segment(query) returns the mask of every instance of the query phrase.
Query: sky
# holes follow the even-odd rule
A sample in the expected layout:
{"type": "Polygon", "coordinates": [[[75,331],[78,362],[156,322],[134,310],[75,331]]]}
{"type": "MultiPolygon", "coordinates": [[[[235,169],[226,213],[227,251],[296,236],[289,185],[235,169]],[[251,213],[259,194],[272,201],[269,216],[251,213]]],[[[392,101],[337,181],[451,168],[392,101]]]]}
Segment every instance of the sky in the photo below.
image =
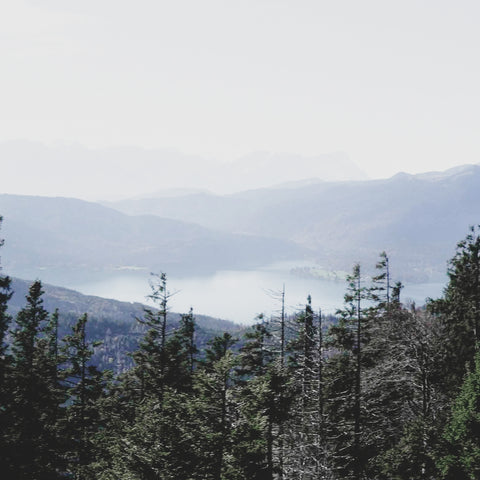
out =
{"type": "Polygon", "coordinates": [[[312,156],[341,151],[372,178],[388,177],[399,171],[415,173],[480,162],[480,28],[480,2],[464,0],[329,0],[0,0],[0,142],[23,139],[53,145],[77,144],[87,148],[131,146],[153,149],[169,149],[220,161],[230,161],[256,151],[283,152],[312,156]]]}

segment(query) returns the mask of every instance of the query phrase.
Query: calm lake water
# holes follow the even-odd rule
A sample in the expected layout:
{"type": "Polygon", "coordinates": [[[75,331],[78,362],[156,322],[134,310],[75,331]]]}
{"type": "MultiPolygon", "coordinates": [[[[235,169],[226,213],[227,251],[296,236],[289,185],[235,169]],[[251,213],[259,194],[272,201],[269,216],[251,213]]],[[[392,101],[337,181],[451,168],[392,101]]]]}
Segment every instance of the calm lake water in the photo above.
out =
{"type": "MultiPolygon", "coordinates": [[[[292,312],[303,306],[308,295],[312,296],[313,307],[317,310],[321,308],[324,313],[332,313],[343,305],[343,298],[347,284],[341,280],[326,280],[310,278],[301,278],[290,273],[291,264],[277,264],[265,268],[249,271],[219,271],[211,275],[184,277],[168,277],[168,290],[174,294],[169,301],[170,309],[177,312],[187,312],[192,307],[194,312],[246,324],[252,323],[258,314],[263,313],[268,317],[279,312],[281,306],[279,295],[285,284],[285,299],[287,312],[292,312]]],[[[113,274],[95,278],[78,280],[72,279],[62,284],[66,287],[72,288],[85,294],[126,301],[135,301],[147,303],[146,297],[150,292],[150,275],[144,272],[120,271],[113,274]]],[[[445,284],[435,283],[407,284],[402,292],[402,301],[413,300],[419,305],[423,304],[426,297],[439,297],[445,284]]]]}

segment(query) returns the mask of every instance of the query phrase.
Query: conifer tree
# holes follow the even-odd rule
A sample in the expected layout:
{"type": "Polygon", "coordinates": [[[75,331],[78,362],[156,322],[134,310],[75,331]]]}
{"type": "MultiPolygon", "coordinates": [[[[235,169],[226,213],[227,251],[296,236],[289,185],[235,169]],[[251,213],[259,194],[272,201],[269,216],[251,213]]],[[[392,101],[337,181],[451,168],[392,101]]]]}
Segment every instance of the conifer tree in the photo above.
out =
{"type": "Polygon", "coordinates": [[[360,480],[364,475],[366,462],[364,430],[365,426],[365,410],[363,402],[364,395],[363,388],[366,366],[369,358],[363,353],[370,338],[370,308],[363,303],[368,297],[368,289],[363,283],[359,264],[354,266],[352,274],[347,277],[347,291],[345,295],[345,308],[336,312],[339,316],[338,322],[329,329],[328,340],[326,344],[331,351],[331,357],[327,363],[324,370],[326,381],[326,413],[328,417],[328,437],[335,440],[330,442],[331,458],[332,467],[340,478],[360,480]]]}
{"type": "Polygon", "coordinates": [[[12,435],[14,450],[13,464],[19,479],[42,478],[53,478],[57,465],[48,448],[52,435],[49,414],[56,398],[47,372],[44,371],[45,363],[45,352],[42,346],[42,333],[49,313],[43,308],[43,289],[40,281],[36,281],[30,287],[26,300],[26,305],[18,314],[16,318],[16,327],[12,333],[13,342],[12,347],[13,356],[12,373],[13,395],[12,402],[12,435]]]}
{"type": "Polygon", "coordinates": [[[160,273],[151,284],[151,293],[148,297],[158,306],[157,310],[148,308],[144,308],[144,318],[136,320],[142,324],[149,328],[148,329],[137,351],[133,354],[133,358],[136,364],[135,371],[138,382],[138,390],[140,401],[147,395],[154,393],[158,396],[161,404],[165,386],[165,382],[167,355],[166,351],[168,302],[171,295],[167,290],[167,278],[165,273],[160,273]]]}
{"type": "Polygon", "coordinates": [[[392,297],[391,291],[392,291],[390,272],[389,258],[384,250],[380,255],[380,258],[376,265],[378,273],[377,275],[373,276],[372,281],[373,285],[370,289],[370,297],[377,304],[377,309],[388,310],[392,297]]]}
{"type": "Polygon", "coordinates": [[[362,354],[362,350],[364,341],[363,314],[361,303],[363,296],[364,287],[361,286],[361,279],[360,264],[354,265],[353,274],[348,278],[350,289],[345,298],[346,302],[350,302],[350,312],[355,314],[355,345],[354,350],[356,363],[355,368],[354,412],[354,456],[353,460],[354,466],[354,476],[356,480],[360,480],[363,475],[363,463],[361,447],[362,437],[362,410],[361,399],[362,363],[363,359],[362,354]]]}
{"type": "Polygon", "coordinates": [[[115,433],[115,439],[103,438],[112,461],[106,469],[114,478],[120,477],[149,479],[166,478],[193,478],[195,465],[202,463],[196,458],[201,450],[200,428],[195,416],[195,403],[193,399],[193,377],[195,369],[197,350],[195,343],[195,320],[192,311],[181,317],[179,328],[172,332],[162,341],[162,324],[164,320],[162,313],[151,311],[144,320],[150,327],[134,356],[137,363],[134,369],[134,376],[128,373],[122,377],[121,382],[114,390],[117,396],[113,406],[115,414],[110,426],[115,433]],[[143,380],[142,396],[132,395],[132,390],[138,379],[143,380]]]}
{"type": "MultiPolygon", "coordinates": [[[[268,387],[265,375],[268,365],[271,361],[271,354],[266,347],[266,340],[270,335],[266,326],[263,322],[259,322],[249,331],[244,335],[246,342],[240,350],[236,373],[239,377],[237,381],[238,387],[236,394],[239,399],[240,408],[238,413],[239,417],[235,430],[234,453],[240,468],[247,478],[265,478],[265,480],[272,478],[272,450],[273,438],[272,434],[273,422],[267,411],[268,407],[268,387]]],[[[263,320],[262,316],[257,320],[263,320]]]]}
{"type": "Polygon", "coordinates": [[[196,356],[198,353],[198,349],[195,342],[195,334],[196,324],[192,307],[188,314],[182,315],[179,328],[176,334],[181,342],[183,354],[186,356],[186,366],[188,371],[193,374],[196,362],[196,356]]]}
{"type": "Polygon", "coordinates": [[[474,369],[468,373],[462,385],[459,393],[453,404],[451,418],[445,430],[446,451],[443,456],[439,459],[438,463],[442,473],[442,478],[450,480],[475,480],[480,478],[480,353],[476,352],[474,369]]]}
{"type": "Polygon", "coordinates": [[[67,441],[67,458],[68,462],[67,469],[74,476],[75,480],[85,480],[94,478],[90,465],[96,460],[94,439],[101,425],[99,402],[104,394],[105,380],[101,372],[90,363],[95,343],[88,342],[86,336],[86,326],[88,317],[85,313],[75,324],[72,328],[72,333],[64,337],[64,353],[67,366],[65,374],[69,399],[66,414],[64,430],[67,441]]]}
{"type": "Polygon", "coordinates": [[[466,365],[473,367],[475,352],[480,341],[480,236],[477,228],[471,227],[465,239],[458,243],[456,253],[450,261],[448,272],[449,282],[446,288],[442,299],[430,302],[428,306],[430,311],[440,317],[445,326],[445,333],[447,337],[445,344],[446,356],[449,360],[445,368],[445,388],[448,395],[456,393],[465,374],[466,365]]]}
{"type": "Polygon", "coordinates": [[[64,467],[64,438],[61,426],[63,419],[64,408],[61,406],[67,401],[66,389],[63,381],[64,377],[61,368],[63,358],[59,351],[59,340],[58,336],[59,322],[59,313],[56,309],[49,317],[42,331],[42,335],[37,342],[36,363],[37,374],[41,377],[37,397],[41,405],[41,417],[45,433],[42,441],[43,459],[44,466],[50,465],[50,475],[52,479],[60,475],[64,467]]]}
{"type": "Polygon", "coordinates": [[[326,459],[325,450],[326,444],[324,436],[320,431],[323,424],[323,398],[324,391],[322,350],[323,336],[319,331],[322,321],[316,322],[311,303],[311,297],[308,296],[305,310],[296,315],[297,333],[289,343],[289,371],[295,390],[296,398],[292,405],[289,419],[285,428],[286,434],[285,474],[287,479],[297,474],[302,479],[318,478],[325,470],[326,459]]]}
{"type": "Polygon", "coordinates": [[[239,377],[236,395],[240,406],[235,434],[238,439],[235,443],[234,454],[247,479],[272,479],[275,472],[280,474],[282,467],[280,453],[274,454],[280,444],[274,441],[282,431],[282,427],[288,415],[290,403],[289,383],[281,364],[273,349],[272,336],[269,330],[269,324],[263,321],[263,316],[259,316],[258,321],[250,331],[245,334],[246,343],[241,347],[239,355],[237,373],[239,377]]]}
{"type": "Polygon", "coordinates": [[[231,350],[236,341],[230,333],[226,332],[221,336],[216,336],[209,342],[209,346],[205,352],[205,358],[197,373],[195,381],[195,388],[197,395],[201,400],[197,405],[197,414],[201,418],[202,430],[202,443],[200,455],[202,459],[199,471],[207,478],[218,480],[222,478],[228,478],[227,472],[231,465],[227,460],[227,452],[231,451],[232,440],[231,417],[232,410],[231,401],[231,390],[233,386],[233,378],[236,361],[231,350]]]}
{"type": "Polygon", "coordinates": [[[283,480],[284,476],[284,441],[285,433],[284,431],[285,423],[288,417],[290,406],[290,393],[292,391],[287,370],[287,340],[289,337],[289,331],[285,306],[285,284],[283,284],[282,290],[278,292],[271,292],[272,296],[280,302],[280,309],[277,316],[272,318],[269,323],[269,330],[272,336],[276,358],[274,367],[276,373],[274,378],[280,381],[284,388],[279,388],[279,394],[278,403],[281,407],[283,414],[279,420],[278,424],[277,441],[277,463],[278,479],[283,480]]]}
{"type": "Polygon", "coordinates": [[[193,375],[196,362],[196,357],[198,350],[195,344],[195,321],[192,309],[190,312],[181,316],[179,327],[173,332],[171,336],[166,342],[164,347],[165,351],[164,359],[165,363],[164,372],[164,385],[177,391],[191,392],[193,375]]]}
{"type": "MultiPolygon", "coordinates": [[[[4,392],[4,378],[6,365],[8,361],[7,354],[6,335],[12,318],[7,314],[8,303],[13,293],[11,290],[11,280],[8,276],[0,275],[0,392],[4,392]]],[[[4,245],[4,240],[0,238],[0,247],[4,245]]],[[[1,397],[0,398],[0,406],[3,405],[1,397]]],[[[0,227],[2,222],[2,218],[0,215],[0,227]]],[[[1,266],[0,271],[1,273],[1,266]]]]}
{"type": "MultiPolygon", "coordinates": [[[[4,451],[4,455],[0,456],[0,471],[7,471],[7,466],[6,455],[10,443],[8,438],[9,424],[10,419],[8,414],[9,406],[11,402],[11,392],[7,383],[7,377],[11,362],[11,358],[8,352],[8,347],[6,341],[6,337],[11,319],[10,315],[7,313],[8,303],[13,293],[11,290],[11,280],[8,276],[0,275],[0,451],[4,451]]],[[[5,242],[0,238],[0,248],[5,242]]],[[[0,215],[0,227],[3,219],[0,215]]]]}

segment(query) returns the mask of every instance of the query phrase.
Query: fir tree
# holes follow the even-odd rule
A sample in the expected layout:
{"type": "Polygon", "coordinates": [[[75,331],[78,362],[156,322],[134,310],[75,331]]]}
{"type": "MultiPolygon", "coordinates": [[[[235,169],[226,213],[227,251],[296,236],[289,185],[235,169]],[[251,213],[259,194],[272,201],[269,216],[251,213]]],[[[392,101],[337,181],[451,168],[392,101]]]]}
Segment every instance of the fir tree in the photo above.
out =
{"type": "Polygon", "coordinates": [[[166,382],[167,356],[166,350],[167,336],[167,327],[168,299],[172,296],[167,290],[167,279],[166,274],[162,273],[160,275],[154,276],[155,280],[151,282],[151,293],[149,297],[159,308],[156,310],[148,308],[144,309],[144,319],[136,319],[139,323],[145,325],[148,329],[136,352],[132,355],[136,364],[135,373],[137,377],[139,398],[142,399],[147,395],[154,393],[157,395],[161,403],[166,382]]]}
{"type": "MultiPolygon", "coordinates": [[[[0,451],[5,452],[0,457],[0,471],[7,472],[8,467],[7,454],[11,442],[7,435],[10,430],[10,423],[11,419],[8,412],[11,404],[11,391],[7,382],[7,378],[11,364],[11,357],[8,352],[8,346],[6,341],[6,337],[11,320],[11,316],[7,313],[8,303],[13,293],[11,290],[11,280],[8,276],[0,275],[0,451]]],[[[0,248],[5,242],[0,238],[0,248]]],[[[0,217],[0,227],[2,222],[2,217],[0,217]]]]}
{"type": "Polygon", "coordinates": [[[14,449],[13,454],[13,463],[18,479],[53,478],[57,465],[54,457],[52,458],[49,448],[52,438],[49,412],[55,407],[51,404],[56,400],[48,374],[44,371],[45,363],[45,352],[42,346],[42,333],[49,313],[43,308],[43,292],[41,282],[37,281],[31,285],[26,300],[26,305],[18,314],[16,318],[16,327],[12,333],[13,342],[12,349],[13,354],[12,377],[13,390],[12,407],[12,437],[14,449]]]}
{"type": "Polygon", "coordinates": [[[480,478],[480,353],[476,353],[474,369],[468,373],[462,385],[459,393],[453,405],[451,417],[445,431],[446,448],[447,452],[438,461],[442,474],[442,478],[452,480],[475,480],[480,478]]]}
{"type": "Polygon", "coordinates": [[[290,404],[288,392],[289,383],[278,358],[275,358],[269,325],[263,321],[263,316],[259,316],[258,322],[245,336],[246,343],[241,347],[239,355],[237,373],[240,377],[238,382],[237,395],[240,407],[238,414],[239,416],[234,434],[238,440],[234,442],[234,455],[245,477],[249,479],[272,479],[275,472],[279,472],[282,467],[279,458],[276,463],[274,456],[275,442],[287,417],[290,404]]]}
{"type": "Polygon", "coordinates": [[[219,480],[226,476],[230,465],[227,461],[227,452],[231,451],[232,440],[231,417],[232,410],[231,401],[231,393],[233,385],[233,377],[236,360],[231,349],[236,341],[231,334],[226,332],[221,336],[217,336],[209,342],[209,346],[205,353],[205,358],[196,374],[195,383],[195,391],[201,400],[197,405],[197,414],[201,418],[202,430],[202,451],[199,452],[202,459],[200,471],[208,478],[219,480]]]}
{"type": "Polygon", "coordinates": [[[85,313],[75,324],[72,328],[72,333],[64,338],[64,353],[67,366],[65,373],[65,378],[69,400],[65,416],[64,434],[67,440],[67,470],[73,475],[76,480],[94,479],[91,469],[91,465],[96,459],[94,439],[102,424],[99,407],[99,403],[103,396],[105,387],[105,379],[101,372],[94,366],[90,364],[94,345],[86,340],[86,332],[87,317],[85,313]]]}
{"type": "Polygon", "coordinates": [[[440,317],[445,326],[445,333],[447,337],[445,342],[446,356],[449,360],[445,367],[445,387],[447,395],[455,394],[465,374],[467,365],[473,367],[475,351],[480,340],[480,236],[477,228],[471,227],[469,233],[464,240],[458,243],[455,255],[450,262],[448,271],[449,281],[442,299],[430,302],[428,306],[430,311],[440,317]]]}

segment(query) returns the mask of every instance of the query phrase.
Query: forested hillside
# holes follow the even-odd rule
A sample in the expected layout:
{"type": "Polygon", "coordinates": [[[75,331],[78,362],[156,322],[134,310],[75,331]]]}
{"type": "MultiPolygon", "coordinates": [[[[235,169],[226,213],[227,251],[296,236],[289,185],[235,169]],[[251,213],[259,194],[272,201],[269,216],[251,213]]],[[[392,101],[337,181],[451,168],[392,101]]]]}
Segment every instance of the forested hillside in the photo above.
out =
{"type": "MultiPolygon", "coordinates": [[[[129,368],[134,364],[130,355],[138,348],[141,339],[146,331],[146,327],[137,320],[142,318],[147,306],[137,303],[124,302],[93,296],[88,296],[72,290],[42,283],[42,306],[49,314],[58,313],[58,336],[62,337],[70,332],[71,328],[81,315],[88,314],[88,320],[85,330],[87,340],[97,341],[102,340],[95,346],[91,362],[101,369],[107,368],[118,374],[129,368]]],[[[210,317],[196,313],[195,318],[196,325],[195,338],[197,345],[201,350],[220,331],[226,331],[232,334],[242,334],[245,328],[230,321],[210,317]]],[[[31,283],[17,278],[11,278],[11,289],[13,294],[8,303],[8,313],[15,317],[25,304],[25,299],[28,294],[31,283]]],[[[181,321],[181,314],[169,311],[168,316],[169,332],[178,328],[181,321]]]]}
{"type": "Polygon", "coordinates": [[[0,276],[0,469],[3,478],[23,480],[69,478],[88,480],[210,479],[214,480],[287,479],[419,479],[478,479],[480,474],[479,411],[480,391],[480,232],[473,227],[449,264],[449,282],[442,298],[429,301],[425,308],[402,304],[402,284],[391,277],[389,256],[382,252],[376,265],[376,275],[367,280],[360,265],[354,265],[346,286],[345,302],[333,319],[312,310],[310,297],[295,317],[261,318],[241,339],[231,332],[219,333],[202,348],[197,342],[197,325],[192,311],[182,316],[176,325],[169,316],[167,276],[160,274],[153,285],[152,298],[158,309],[144,309],[138,322],[143,335],[131,357],[131,365],[119,375],[92,362],[97,342],[86,334],[90,320],[88,315],[79,315],[63,335],[57,314],[46,311],[41,281],[31,283],[23,306],[13,318],[8,315],[13,286],[9,277],[0,276]]]}
{"type": "MultiPolygon", "coordinates": [[[[43,300],[44,307],[49,313],[53,313],[57,308],[61,313],[79,316],[85,312],[90,317],[120,323],[132,323],[136,318],[141,317],[146,306],[137,302],[126,302],[89,295],[84,295],[76,291],[61,287],[46,284],[42,282],[42,287],[44,291],[43,300]]],[[[16,278],[11,278],[11,287],[13,294],[8,305],[9,314],[15,315],[23,308],[28,290],[32,282],[27,281],[16,278]]],[[[230,321],[211,317],[200,314],[195,314],[198,328],[214,331],[225,331],[234,332],[242,327],[230,321]]],[[[168,311],[174,321],[179,320],[180,314],[168,311]]],[[[151,275],[151,280],[155,279],[157,275],[151,275]]]]}
{"type": "Polygon", "coordinates": [[[195,224],[143,215],[130,216],[94,203],[75,199],[10,195],[0,195],[0,210],[5,219],[3,232],[8,239],[3,256],[8,271],[20,277],[34,278],[44,272],[54,272],[58,277],[63,272],[110,272],[122,269],[144,270],[147,274],[152,271],[199,272],[212,272],[222,268],[232,268],[253,267],[293,256],[302,256],[303,249],[290,242],[256,235],[241,235],[215,231],[195,224]]]}

